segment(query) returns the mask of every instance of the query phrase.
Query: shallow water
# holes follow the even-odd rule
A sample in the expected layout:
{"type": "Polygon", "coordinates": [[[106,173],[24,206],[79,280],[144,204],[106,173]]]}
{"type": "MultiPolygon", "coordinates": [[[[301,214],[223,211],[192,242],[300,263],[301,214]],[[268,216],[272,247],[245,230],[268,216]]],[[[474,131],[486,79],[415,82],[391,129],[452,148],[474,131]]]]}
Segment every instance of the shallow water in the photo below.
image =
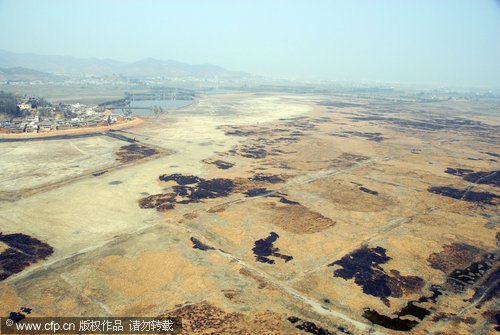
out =
{"type": "MultiPolygon", "coordinates": [[[[147,108],[154,107],[159,107],[165,109],[173,109],[185,107],[193,102],[193,100],[185,100],[164,99],[160,100],[135,100],[130,102],[130,106],[135,108],[131,109],[132,115],[145,115],[154,114],[154,111],[147,108]],[[137,109],[137,107],[147,107],[144,109],[137,109]]],[[[114,113],[123,114],[129,109],[125,108],[121,108],[119,109],[113,109],[114,113]]]]}

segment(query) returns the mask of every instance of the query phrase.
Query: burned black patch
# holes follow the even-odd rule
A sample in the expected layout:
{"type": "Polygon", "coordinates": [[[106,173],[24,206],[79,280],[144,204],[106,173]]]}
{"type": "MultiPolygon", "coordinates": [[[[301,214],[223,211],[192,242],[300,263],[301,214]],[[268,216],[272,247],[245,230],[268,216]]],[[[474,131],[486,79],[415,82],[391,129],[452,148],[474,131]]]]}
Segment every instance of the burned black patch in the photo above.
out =
{"type": "Polygon", "coordinates": [[[265,189],[267,188],[254,188],[242,193],[244,194],[248,197],[252,197],[269,194],[272,191],[265,189]]]}
{"type": "Polygon", "coordinates": [[[476,307],[479,308],[485,303],[494,299],[498,301],[500,298],[500,268],[498,268],[487,276],[485,280],[478,286],[474,288],[475,292],[473,297],[468,301],[472,303],[477,303],[476,307]]]}
{"type": "Polygon", "coordinates": [[[313,123],[311,119],[309,117],[305,116],[300,116],[302,117],[295,117],[291,118],[281,119],[279,120],[286,121],[288,121],[283,124],[289,128],[293,128],[297,129],[294,131],[301,131],[312,130],[317,129],[317,125],[313,123]]]}
{"type": "MultiPolygon", "coordinates": [[[[500,278],[500,268],[489,274],[484,281],[483,278],[493,266],[497,263],[500,258],[498,255],[491,253],[483,254],[481,261],[474,262],[463,269],[456,269],[448,273],[445,285],[443,287],[435,285],[431,286],[430,291],[434,293],[430,296],[422,296],[417,300],[409,301],[399,312],[395,313],[398,317],[394,318],[383,315],[372,309],[366,309],[362,316],[374,323],[389,329],[405,331],[410,330],[420,322],[401,317],[412,316],[421,320],[431,314],[431,310],[418,305],[420,303],[437,302],[437,298],[445,291],[453,293],[462,292],[467,288],[474,287],[475,293],[469,302],[480,308],[483,303],[498,297],[500,289],[498,285],[500,278]],[[481,285],[477,285],[480,281],[481,285]]],[[[445,250],[440,254],[435,255],[449,254],[458,251],[458,255],[452,263],[461,263],[471,259],[478,249],[467,245],[457,246],[450,245],[445,247],[445,250]]],[[[439,313],[432,318],[433,321],[438,321],[444,319],[449,319],[472,324],[477,321],[472,318],[463,319],[453,314],[439,313]]],[[[450,264],[438,267],[441,269],[448,269],[450,264]]]]}
{"type": "Polygon", "coordinates": [[[414,119],[391,117],[377,115],[373,116],[356,116],[349,118],[353,121],[378,121],[387,123],[401,127],[424,131],[436,131],[447,130],[462,131],[466,130],[471,131],[498,131],[497,127],[486,124],[480,121],[476,121],[458,117],[444,118],[438,116],[425,119],[414,119]]]}
{"type": "Polygon", "coordinates": [[[457,189],[452,187],[442,187],[436,186],[428,188],[428,191],[432,193],[448,197],[459,200],[476,203],[483,204],[494,205],[498,203],[497,199],[500,199],[498,195],[488,192],[475,192],[468,189],[464,190],[457,189]]]}
{"type": "Polygon", "coordinates": [[[233,190],[236,187],[232,180],[223,178],[216,178],[207,180],[194,176],[184,176],[177,173],[172,175],[163,175],[158,178],[163,181],[168,181],[172,180],[179,184],[172,187],[172,192],[168,193],[152,195],[139,200],[139,206],[142,208],[155,208],[159,211],[171,210],[175,208],[175,204],[186,204],[198,202],[204,199],[211,199],[228,196],[233,190]]]}
{"type": "Polygon", "coordinates": [[[270,194],[265,197],[269,197],[278,198],[281,203],[293,205],[301,205],[299,202],[293,201],[286,198],[284,193],[282,193],[278,192],[274,194],[270,194]]]}
{"type": "Polygon", "coordinates": [[[385,139],[380,132],[367,132],[349,131],[343,131],[342,133],[357,137],[365,138],[372,141],[379,142],[383,141],[385,139]]]}
{"type": "Polygon", "coordinates": [[[17,323],[22,320],[26,318],[26,317],[23,313],[17,312],[10,312],[9,317],[7,317],[15,323],[17,323]]]}
{"type": "Polygon", "coordinates": [[[456,269],[451,272],[447,276],[446,282],[450,290],[456,292],[461,292],[479,282],[484,276],[494,265],[500,259],[499,255],[492,253],[488,253],[483,255],[481,260],[473,263],[466,267],[462,269],[456,269]]]}
{"type": "Polygon", "coordinates": [[[193,237],[190,238],[190,239],[193,244],[193,248],[198,249],[203,251],[210,250],[214,250],[214,248],[203,243],[197,239],[193,237]]]}
{"type": "Polygon", "coordinates": [[[25,313],[30,314],[31,314],[32,308],[25,307],[21,307],[20,310],[25,313]]]}
{"type": "Polygon", "coordinates": [[[403,319],[399,317],[392,318],[381,314],[374,310],[370,309],[366,309],[363,314],[363,317],[369,320],[375,324],[382,326],[389,329],[400,331],[409,331],[419,323],[415,320],[403,319]]]}
{"type": "Polygon", "coordinates": [[[355,103],[339,102],[326,101],[318,103],[318,105],[324,106],[341,108],[352,107],[361,107],[364,105],[357,104],[355,103]]]}
{"type": "Polygon", "coordinates": [[[172,174],[168,175],[164,174],[164,175],[159,176],[159,180],[167,182],[170,181],[174,181],[179,185],[186,185],[198,183],[200,180],[200,178],[195,176],[190,175],[184,176],[186,175],[176,174],[172,174]]]}
{"type": "Polygon", "coordinates": [[[230,168],[234,166],[236,164],[228,162],[227,162],[220,160],[216,160],[212,162],[209,164],[213,164],[217,166],[217,168],[225,170],[230,168]]]}
{"type": "Polygon", "coordinates": [[[500,155],[495,153],[489,152],[480,152],[488,155],[489,155],[493,157],[495,157],[500,158],[500,155]]]}
{"type": "Polygon", "coordinates": [[[160,205],[164,209],[173,209],[176,202],[176,198],[177,194],[175,193],[167,193],[165,194],[161,194],[151,195],[146,197],[139,200],[139,206],[142,208],[156,208],[159,210],[160,205]]]}
{"type": "Polygon", "coordinates": [[[370,295],[380,298],[385,304],[389,306],[389,302],[388,297],[401,297],[406,294],[420,290],[424,285],[424,280],[417,276],[401,276],[397,270],[391,270],[389,275],[378,265],[387,263],[391,258],[386,255],[386,250],[381,247],[369,248],[365,245],[349,254],[346,255],[339,260],[328,265],[331,266],[339,265],[343,267],[334,271],[334,277],[339,277],[346,280],[354,278],[355,283],[362,287],[364,293],[370,295]]]}
{"type": "Polygon", "coordinates": [[[500,170],[492,171],[483,171],[475,172],[469,169],[451,168],[447,168],[444,172],[449,174],[462,177],[466,181],[478,184],[487,184],[495,186],[500,187],[500,170]]]}
{"type": "Polygon", "coordinates": [[[282,196],[280,196],[280,202],[285,204],[296,205],[300,205],[300,203],[295,201],[292,201],[282,196]]]}
{"type": "Polygon", "coordinates": [[[464,176],[462,175],[467,174],[473,172],[473,170],[467,169],[456,168],[456,169],[451,168],[447,168],[445,171],[445,173],[459,176],[464,176]]]}
{"type": "Polygon", "coordinates": [[[0,241],[6,244],[9,247],[0,254],[0,281],[5,279],[14,274],[20,272],[25,268],[32,264],[36,263],[40,260],[44,260],[55,252],[51,246],[32,237],[21,233],[3,234],[0,231],[0,241]]]}
{"type": "Polygon", "coordinates": [[[252,147],[244,147],[240,149],[240,155],[243,157],[257,159],[261,159],[267,157],[269,154],[266,150],[262,148],[252,147]]]}
{"type": "Polygon", "coordinates": [[[279,248],[273,247],[273,243],[279,238],[279,235],[272,231],[269,236],[264,239],[260,239],[255,242],[255,246],[252,250],[256,257],[256,261],[264,263],[274,264],[276,262],[268,257],[275,257],[280,258],[285,260],[285,263],[293,259],[293,256],[284,255],[278,252],[279,248]]]}
{"type": "Polygon", "coordinates": [[[271,184],[283,182],[285,181],[277,175],[265,175],[261,173],[260,173],[248,179],[253,181],[264,182],[273,183],[271,184]]]}
{"type": "Polygon", "coordinates": [[[236,136],[245,137],[255,135],[259,133],[256,131],[251,130],[249,131],[245,131],[238,129],[240,127],[232,126],[233,130],[225,132],[225,135],[230,136],[236,136]]]}
{"type": "MultiPolygon", "coordinates": [[[[318,326],[314,323],[310,321],[303,320],[297,317],[291,316],[286,319],[291,323],[298,329],[305,331],[305,332],[317,335],[331,335],[336,334],[331,332],[324,328],[318,326]]],[[[351,333],[345,331],[342,327],[339,327],[339,331],[342,328],[344,334],[349,334],[351,333]]]]}
{"type": "Polygon", "coordinates": [[[371,190],[364,187],[361,187],[358,189],[366,193],[371,194],[376,196],[377,194],[378,196],[378,192],[376,191],[371,190]]]}
{"type": "Polygon", "coordinates": [[[437,298],[442,294],[441,287],[432,285],[430,289],[433,293],[431,297],[422,296],[417,300],[409,301],[399,312],[395,313],[398,317],[393,318],[379,313],[375,310],[366,308],[363,314],[365,318],[376,324],[392,330],[409,331],[419,323],[419,321],[413,320],[408,320],[406,316],[412,316],[421,320],[431,314],[430,310],[417,305],[417,303],[425,303],[431,301],[436,304],[437,298]]]}
{"type": "Polygon", "coordinates": [[[179,196],[183,197],[188,198],[181,203],[197,202],[202,199],[211,199],[215,198],[224,197],[230,194],[234,187],[234,184],[231,180],[222,178],[216,178],[208,180],[201,179],[195,186],[187,186],[181,185],[173,187],[174,192],[179,196]]]}
{"type": "Polygon", "coordinates": [[[487,311],[482,313],[482,316],[489,320],[493,325],[493,329],[497,332],[500,332],[500,310],[495,310],[491,311],[487,311]]]}
{"type": "Polygon", "coordinates": [[[214,179],[206,180],[202,179],[198,184],[198,188],[211,192],[215,197],[223,197],[228,195],[233,189],[235,185],[232,180],[223,178],[216,178],[214,179]]]}

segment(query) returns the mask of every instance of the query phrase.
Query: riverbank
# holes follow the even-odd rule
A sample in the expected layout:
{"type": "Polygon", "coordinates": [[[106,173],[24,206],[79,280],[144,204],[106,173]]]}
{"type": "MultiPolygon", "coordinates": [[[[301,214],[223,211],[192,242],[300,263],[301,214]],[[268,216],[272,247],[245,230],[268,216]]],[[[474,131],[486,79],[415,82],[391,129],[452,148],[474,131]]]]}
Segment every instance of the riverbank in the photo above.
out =
{"type": "Polygon", "coordinates": [[[49,131],[40,133],[26,133],[4,134],[0,134],[0,139],[23,139],[38,138],[51,137],[73,135],[88,134],[108,131],[109,130],[116,130],[133,127],[141,125],[146,122],[144,120],[136,117],[132,120],[128,121],[120,121],[108,126],[84,127],[80,128],[60,130],[49,131]]]}

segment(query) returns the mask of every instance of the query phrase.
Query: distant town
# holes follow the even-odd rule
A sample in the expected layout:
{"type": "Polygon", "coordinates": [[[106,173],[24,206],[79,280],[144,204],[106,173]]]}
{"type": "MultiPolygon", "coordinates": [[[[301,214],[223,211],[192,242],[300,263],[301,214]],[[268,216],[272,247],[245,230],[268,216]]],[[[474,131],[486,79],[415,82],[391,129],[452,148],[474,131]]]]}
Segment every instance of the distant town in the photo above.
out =
{"type": "MultiPolygon", "coordinates": [[[[86,105],[78,103],[72,104],[64,104],[60,103],[54,107],[43,99],[27,96],[22,97],[15,97],[16,104],[15,109],[11,102],[10,114],[6,107],[4,102],[0,122],[0,134],[33,133],[53,132],[53,131],[88,127],[109,126],[124,121],[132,120],[134,118],[128,115],[117,114],[110,110],[102,106],[94,105],[86,105]]],[[[2,93],[2,97],[6,98],[6,94],[2,93]]],[[[7,96],[12,100],[13,96],[7,96]]]]}

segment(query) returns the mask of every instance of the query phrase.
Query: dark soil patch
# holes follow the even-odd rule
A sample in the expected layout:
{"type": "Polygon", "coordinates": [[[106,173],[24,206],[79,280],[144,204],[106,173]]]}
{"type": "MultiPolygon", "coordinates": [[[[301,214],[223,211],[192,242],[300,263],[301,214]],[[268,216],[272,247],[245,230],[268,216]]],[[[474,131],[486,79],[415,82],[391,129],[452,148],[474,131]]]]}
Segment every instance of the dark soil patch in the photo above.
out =
{"type": "Polygon", "coordinates": [[[0,241],[10,246],[0,254],[0,281],[5,279],[14,274],[20,272],[25,268],[32,264],[45,259],[52,255],[54,251],[51,246],[37,239],[21,233],[5,234],[0,233],[0,241]]]}
{"type": "Polygon", "coordinates": [[[141,159],[158,154],[160,152],[155,149],[145,145],[135,143],[120,147],[115,153],[116,159],[123,163],[129,162],[141,159]]]}
{"type": "Polygon", "coordinates": [[[193,237],[190,238],[190,239],[193,244],[193,248],[205,251],[208,250],[214,250],[214,248],[210,246],[206,245],[197,239],[193,237]]]}
{"type": "Polygon", "coordinates": [[[378,196],[378,192],[376,191],[371,190],[364,187],[361,187],[358,189],[366,193],[371,194],[376,196],[377,194],[378,196]]]}
{"type": "Polygon", "coordinates": [[[437,186],[428,188],[428,191],[432,193],[437,194],[459,200],[482,204],[496,205],[498,203],[497,199],[500,199],[500,197],[495,194],[487,192],[476,192],[468,190],[462,190],[451,187],[442,187],[437,186]]]}
{"type": "Polygon", "coordinates": [[[278,252],[279,248],[273,247],[273,243],[279,238],[279,235],[272,231],[267,238],[258,240],[255,242],[255,246],[252,250],[256,257],[256,261],[264,263],[274,264],[276,262],[268,257],[275,257],[280,258],[285,260],[285,263],[293,259],[293,256],[284,255],[278,252]]]}
{"type": "Polygon", "coordinates": [[[391,270],[389,275],[378,265],[388,262],[391,258],[386,255],[386,251],[383,247],[369,248],[366,245],[346,255],[339,260],[328,265],[331,266],[339,265],[343,267],[334,271],[334,277],[339,277],[346,280],[354,278],[355,283],[362,287],[364,293],[380,298],[389,307],[389,302],[388,297],[401,297],[406,294],[418,291],[424,287],[424,280],[416,276],[401,276],[397,270],[391,270]]]}

